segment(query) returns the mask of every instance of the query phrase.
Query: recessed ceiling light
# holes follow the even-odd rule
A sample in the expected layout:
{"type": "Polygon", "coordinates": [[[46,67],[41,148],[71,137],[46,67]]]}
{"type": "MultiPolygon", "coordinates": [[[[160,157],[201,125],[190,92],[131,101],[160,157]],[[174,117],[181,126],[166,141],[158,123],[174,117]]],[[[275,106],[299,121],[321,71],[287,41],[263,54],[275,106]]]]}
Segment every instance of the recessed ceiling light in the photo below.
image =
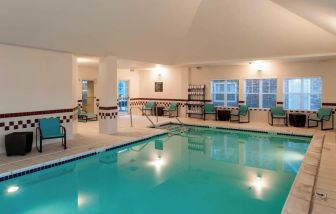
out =
{"type": "Polygon", "coordinates": [[[95,58],[91,57],[93,58],[87,57],[78,57],[77,59],[77,63],[82,64],[97,64],[99,63],[99,59],[97,58],[95,58]]]}

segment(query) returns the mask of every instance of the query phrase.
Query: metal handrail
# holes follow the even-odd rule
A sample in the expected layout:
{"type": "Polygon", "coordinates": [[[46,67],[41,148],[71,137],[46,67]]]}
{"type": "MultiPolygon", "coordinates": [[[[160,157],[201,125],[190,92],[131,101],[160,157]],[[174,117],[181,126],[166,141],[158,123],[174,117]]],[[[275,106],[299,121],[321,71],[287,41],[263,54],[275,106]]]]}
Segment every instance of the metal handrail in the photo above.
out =
{"type": "MultiPolygon", "coordinates": [[[[149,122],[155,127],[157,127],[157,125],[149,118],[147,114],[142,111],[144,110],[139,107],[131,107],[130,110],[130,117],[131,127],[133,127],[133,120],[132,113],[132,109],[135,108],[139,109],[143,115],[145,115],[149,122]]],[[[156,120],[158,123],[158,115],[157,108],[155,108],[156,110],[156,120]]]]}
{"type": "Polygon", "coordinates": [[[175,117],[178,122],[182,125],[183,125],[182,121],[177,117],[175,117]]]}

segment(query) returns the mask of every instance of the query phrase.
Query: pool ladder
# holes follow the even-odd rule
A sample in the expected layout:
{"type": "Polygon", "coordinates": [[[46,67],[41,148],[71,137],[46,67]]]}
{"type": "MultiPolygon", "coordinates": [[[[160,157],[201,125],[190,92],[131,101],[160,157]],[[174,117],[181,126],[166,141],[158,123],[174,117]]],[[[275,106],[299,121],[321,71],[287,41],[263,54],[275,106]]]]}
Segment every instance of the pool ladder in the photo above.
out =
{"type": "MultiPolygon", "coordinates": [[[[147,112],[145,112],[139,107],[131,107],[130,110],[130,123],[132,128],[133,126],[133,116],[132,109],[134,109],[135,108],[140,110],[143,116],[144,115],[147,119],[150,123],[151,123],[153,127],[157,128],[158,126],[158,125],[154,123],[146,113],[147,112]]],[[[156,115],[156,123],[158,123],[158,112],[157,107],[155,107],[156,115]]],[[[178,123],[181,125],[183,125],[182,121],[177,117],[174,118],[178,121],[178,123]]]]}
{"type": "MultiPolygon", "coordinates": [[[[157,126],[149,117],[140,107],[131,107],[130,110],[130,119],[131,127],[133,127],[133,118],[132,109],[136,108],[140,110],[142,114],[142,115],[146,116],[147,120],[151,123],[153,127],[157,127],[157,126]]],[[[157,114],[158,116],[157,112],[157,108],[155,108],[156,112],[156,122],[158,122],[158,118],[157,114]]]]}

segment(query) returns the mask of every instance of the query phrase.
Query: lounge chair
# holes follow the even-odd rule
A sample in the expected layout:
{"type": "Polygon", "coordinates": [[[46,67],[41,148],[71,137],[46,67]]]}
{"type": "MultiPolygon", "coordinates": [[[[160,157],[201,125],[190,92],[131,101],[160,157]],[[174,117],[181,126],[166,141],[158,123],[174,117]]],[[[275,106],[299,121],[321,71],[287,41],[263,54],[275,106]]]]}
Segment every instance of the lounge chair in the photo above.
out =
{"type": "Polygon", "coordinates": [[[51,139],[62,138],[62,144],[65,150],[67,148],[66,145],[66,130],[64,126],[61,126],[59,117],[55,118],[47,118],[39,119],[39,127],[36,128],[36,147],[37,149],[41,154],[42,150],[42,141],[47,139],[51,139]],[[38,133],[40,137],[40,147],[39,149],[37,143],[38,137],[38,133]]]}
{"type": "Polygon", "coordinates": [[[250,115],[248,106],[244,105],[240,105],[238,110],[236,110],[232,112],[231,111],[230,118],[230,122],[237,121],[240,123],[249,123],[250,121],[250,115]],[[241,121],[241,117],[243,116],[247,116],[247,121],[241,121]],[[237,117],[237,119],[232,119],[233,117],[237,117]]]}
{"type": "Polygon", "coordinates": [[[98,119],[97,115],[92,113],[88,113],[84,111],[81,110],[80,106],[77,107],[78,119],[83,120],[85,120],[87,122],[89,120],[98,120],[98,119]]]}
{"type": "Polygon", "coordinates": [[[272,107],[269,112],[268,117],[268,123],[273,126],[273,120],[276,119],[281,119],[283,120],[285,125],[288,126],[288,122],[287,111],[284,110],[283,107],[277,106],[279,107],[272,107]],[[269,122],[270,118],[271,116],[271,123],[269,122]]]}
{"type": "Polygon", "coordinates": [[[313,127],[318,127],[319,123],[321,123],[321,130],[330,130],[334,129],[334,116],[331,108],[320,108],[317,113],[313,113],[309,115],[308,116],[308,128],[313,127]],[[323,127],[323,123],[326,121],[330,121],[330,119],[332,119],[331,121],[332,123],[331,128],[324,129],[323,127]],[[310,121],[315,121],[316,123],[316,125],[314,126],[310,126],[310,121]]]}
{"type": "Polygon", "coordinates": [[[167,115],[167,111],[168,113],[168,117],[171,117],[172,113],[176,112],[176,117],[178,117],[178,106],[176,102],[171,102],[170,106],[168,107],[170,108],[163,109],[164,113],[164,115],[167,115]]]}
{"type": "Polygon", "coordinates": [[[203,113],[204,119],[203,117],[204,121],[206,119],[206,115],[209,114],[214,114],[215,116],[216,121],[217,119],[217,111],[214,105],[212,104],[207,103],[207,104],[204,105],[204,115],[203,113]]]}
{"type": "Polygon", "coordinates": [[[142,114],[145,115],[146,113],[146,111],[150,111],[151,112],[151,116],[154,111],[155,107],[155,101],[148,101],[142,108],[142,114]]]}

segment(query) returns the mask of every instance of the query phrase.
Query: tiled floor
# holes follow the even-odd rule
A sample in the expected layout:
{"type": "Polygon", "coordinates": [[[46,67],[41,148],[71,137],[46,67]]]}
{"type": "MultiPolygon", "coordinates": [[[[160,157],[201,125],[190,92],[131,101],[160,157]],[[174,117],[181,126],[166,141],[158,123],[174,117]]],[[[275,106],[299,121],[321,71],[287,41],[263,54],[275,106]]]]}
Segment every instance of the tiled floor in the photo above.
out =
{"type": "MultiPolygon", "coordinates": [[[[214,126],[218,126],[268,131],[310,135],[315,135],[303,161],[301,168],[295,180],[292,188],[285,205],[283,213],[336,213],[336,157],[336,136],[334,131],[323,132],[317,129],[311,129],[290,127],[278,126],[270,126],[266,123],[248,123],[242,124],[217,121],[184,118],[180,118],[183,123],[214,126]],[[316,197],[312,197],[315,191],[325,193],[327,193],[327,199],[320,199],[316,197]]],[[[111,135],[98,134],[98,122],[78,123],[78,132],[73,139],[68,141],[68,149],[64,151],[59,143],[53,143],[44,146],[42,154],[37,152],[34,147],[31,153],[24,156],[16,156],[8,157],[4,155],[0,155],[0,173],[7,173],[18,169],[59,159],[69,156],[112,145],[119,145],[134,140],[154,135],[163,132],[163,130],[147,128],[151,123],[143,116],[133,116],[133,128],[130,127],[130,118],[127,116],[120,116],[118,122],[118,133],[111,135]]],[[[171,122],[178,122],[173,118],[164,118],[160,117],[158,123],[171,122]]],[[[156,118],[152,116],[152,120],[156,122],[156,118]]]]}

